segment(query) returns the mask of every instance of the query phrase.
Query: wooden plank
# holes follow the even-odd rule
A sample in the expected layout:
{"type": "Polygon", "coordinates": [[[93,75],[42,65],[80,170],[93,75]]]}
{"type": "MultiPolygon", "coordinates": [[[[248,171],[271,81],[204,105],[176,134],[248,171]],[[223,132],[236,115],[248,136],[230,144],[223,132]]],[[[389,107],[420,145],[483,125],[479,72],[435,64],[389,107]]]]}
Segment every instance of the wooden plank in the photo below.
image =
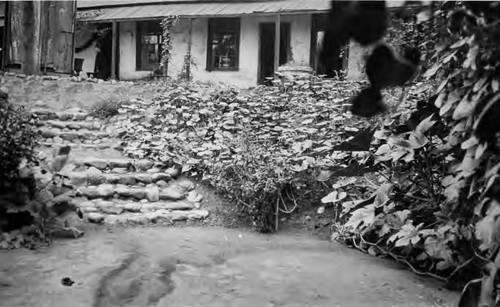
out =
{"type": "Polygon", "coordinates": [[[40,40],[39,36],[40,32],[40,16],[39,11],[41,2],[37,1],[21,1],[22,12],[21,25],[22,33],[22,37],[20,37],[22,53],[21,54],[21,72],[27,75],[31,75],[35,74],[39,71],[38,67],[39,59],[39,51],[38,44],[40,40]]]}
{"type": "Polygon", "coordinates": [[[116,62],[117,46],[117,37],[118,33],[117,22],[115,21],[113,22],[112,23],[112,41],[111,60],[111,71],[110,78],[112,79],[116,79],[116,66],[117,60],[116,62]]]}
{"type": "Polygon", "coordinates": [[[281,14],[280,12],[276,15],[275,26],[275,32],[274,53],[274,69],[275,73],[277,71],[279,66],[280,50],[281,30],[281,14]]]}

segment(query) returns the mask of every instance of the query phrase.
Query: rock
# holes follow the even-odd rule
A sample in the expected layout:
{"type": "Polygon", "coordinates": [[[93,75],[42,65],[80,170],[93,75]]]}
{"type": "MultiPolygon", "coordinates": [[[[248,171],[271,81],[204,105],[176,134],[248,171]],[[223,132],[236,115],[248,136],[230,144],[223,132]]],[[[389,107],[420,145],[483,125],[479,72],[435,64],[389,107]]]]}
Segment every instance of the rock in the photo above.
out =
{"type": "Polygon", "coordinates": [[[191,203],[184,201],[176,201],[178,202],[164,203],[162,208],[168,210],[190,210],[195,208],[195,206],[191,203]]]}
{"type": "Polygon", "coordinates": [[[105,174],[106,182],[109,183],[115,184],[120,182],[121,178],[119,175],[115,174],[105,174]]]}
{"type": "Polygon", "coordinates": [[[87,219],[89,222],[98,224],[103,223],[106,217],[103,214],[99,213],[90,213],[87,215],[87,219]]]}
{"type": "Polygon", "coordinates": [[[153,168],[147,170],[146,172],[152,174],[154,174],[162,172],[162,169],[157,167],[153,167],[153,168]]]}
{"type": "Polygon", "coordinates": [[[187,211],[188,215],[188,219],[204,219],[204,218],[208,217],[209,213],[207,210],[190,210],[192,211],[187,211]]]}
{"type": "Polygon", "coordinates": [[[91,167],[86,171],[87,175],[87,181],[89,185],[99,185],[105,182],[106,180],[105,176],[103,175],[102,171],[94,167],[91,167]]]}
{"type": "Polygon", "coordinates": [[[114,169],[115,168],[127,168],[131,165],[131,161],[130,160],[122,159],[112,159],[114,160],[110,160],[109,163],[110,168],[114,169]]]}
{"type": "Polygon", "coordinates": [[[82,128],[80,127],[82,127],[80,123],[76,122],[71,122],[67,124],[67,126],[69,129],[78,130],[82,128]]]}
{"type": "Polygon", "coordinates": [[[83,138],[86,139],[93,140],[98,138],[95,133],[94,131],[80,131],[79,135],[83,138]]]}
{"type": "Polygon", "coordinates": [[[156,185],[160,187],[164,187],[168,186],[168,183],[167,182],[163,180],[160,180],[156,182],[156,185]]]}
{"type": "Polygon", "coordinates": [[[47,121],[47,124],[51,126],[56,128],[63,129],[67,128],[67,124],[66,122],[56,121],[47,121]]]}
{"type": "Polygon", "coordinates": [[[202,201],[203,197],[200,193],[199,195],[196,191],[190,191],[188,194],[186,199],[189,201],[196,203],[198,203],[202,201]]]}
{"type": "Polygon", "coordinates": [[[147,184],[154,182],[153,181],[152,176],[149,174],[136,174],[135,177],[136,181],[141,182],[147,184]]]}
{"type": "Polygon", "coordinates": [[[185,198],[185,196],[184,192],[181,191],[175,187],[168,187],[170,188],[163,189],[161,190],[160,195],[160,199],[163,200],[180,200],[185,198]]]}
{"type": "Polygon", "coordinates": [[[186,179],[184,180],[180,180],[176,182],[176,185],[183,189],[187,191],[191,191],[191,190],[195,189],[195,184],[191,181],[186,179]]]}
{"type": "Polygon", "coordinates": [[[105,160],[101,160],[95,159],[97,160],[89,160],[84,163],[84,164],[88,166],[92,166],[100,170],[103,170],[107,168],[108,164],[109,163],[105,160]]]}
{"type": "Polygon", "coordinates": [[[56,116],[59,120],[64,121],[71,120],[73,116],[72,115],[71,113],[65,112],[56,112],[56,116]]]}
{"type": "Polygon", "coordinates": [[[87,116],[87,113],[81,112],[79,113],[75,113],[73,114],[73,118],[76,120],[85,120],[87,116]]]}
{"type": "Polygon", "coordinates": [[[61,137],[57,136],[53,138],[53,142],[57,144],[61,144],[63,143],[63,139],[61,137]]]}
{"type": "Polygon", "coordinates": [[[87,173],[85,172],[71,172],[66,174],[71,179],[69,180],[70,184],[77,186],[87,186],[87,173]]]}
{"type": "Polygon", "coordinates": [[[171,178],[172,177],[168,174],[164,173],[156,173],[151,175],[152,181],[155,182],[162,180],[166,182],[170,180],[171,178]]]}
{"type": "Polygon", "coordinates": [[[181,168],[176,166],[174,166],[165,170],[165,173],[169,174],[171,177],[175,178],[179,176],[180,176],[181,172],[181,168]]]}
{"type": "Polygon", "coordinates": [[[102,184],[97,187],[97,191],[98,191],[100,197],[105,198],[107,198],[112,197],[115,191],[114,190],[114,186],[109,184],[102,184]]]}
{"type": "Polygon", "coordinates": [[[149,187],[145,189],[146,197],[148,200],[149,201],[154,202],[159,201],[160,197],[160,192],[158,187],[149,187]]]}
{"type": "Polygon", "coordinates": [[[122,184],[129,185],[135,185],[136,183],[136,179],[134,175],[130,174],[124,174],[126,175],[122,175],[119,182],[122,184]]]}
{"type": "Polygon", "coordinates": [[[146,193],[144,189],[136,188],[130,189],[131,197],[138,200],[143,199],[146,197],[146,193]]]}
{"type": "Polygon", "coordinates": [[[81,189],[81,194],[89,199],[95,199],[100,197],[99,191],[98,191],[96,187],[89,187],[81,189]]]}
{"type": "Polygon", "coordinates": [[[62,132],[61,134],[60,132],[60,137],[65,140],[72,141],[79,139],[80,135],[79,133],[75,132],[62,132]]]}
{"type": "Polygon", "coordinates": [[[142,171],[146,171],[154,166],[154,162],[146,160],[138,160],[140,161],[135,161],[134,166],[135,164],[135,167],[142,171]]]}
{"type": "Polygon", "coordinates": [[[129,212],[138,213],[136,212],[141,212],[142,206],[140,203],[125,203],[127,204],[123,204],[119,206],[125,210],[125,211],[129,212]]]}
{"type": "MultiPolygon", "coordinates": [[[[114,173],[119,174],[124,174],[128,173],[128,169],[126,168],[112,168],[112,170],[110,170],[114,173]]],[[[135,181],[135,178],[134,179],[135,181]]]]}
{"type": "Polygon", "coordinates": [[[118,215],[123,213],[124,211],[125,210],[121,207],[116,205],[112,202],[105,201],[101,201],[96,204],[96,207],[102,212],[106,214],[111,214],[118,215]]]}
{"type": "Polygon", "coordinates": [[[115,191],[120,197],[127,198],[134,198],[139,200],[145,198],[146,194],[144,190],[139,188],[121,187],[116,187],[115,191]]]}
{"type": "Polygon", "coordinates": [[[57,136],[58,131],[56,130],[51,129],[47,128],[40,128],[39,130],[42,137],[47,138],[52,138],[57,136]]]}

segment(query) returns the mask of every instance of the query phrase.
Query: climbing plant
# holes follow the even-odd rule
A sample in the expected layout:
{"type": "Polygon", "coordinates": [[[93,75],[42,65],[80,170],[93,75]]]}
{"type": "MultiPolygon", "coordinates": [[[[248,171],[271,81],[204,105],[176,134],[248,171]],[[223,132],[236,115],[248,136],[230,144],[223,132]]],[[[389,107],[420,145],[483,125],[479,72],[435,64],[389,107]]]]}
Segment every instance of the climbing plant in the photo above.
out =
{"type": "Polygon", "coordinates": [[[160,23],[162,30],[162,43],[161,58],[161,62],[164,68],[165,74],[171,57],[172,43],[172,31],[179,19],[179,17],[175,15],[171,15],[164,18],[160,23]]]}

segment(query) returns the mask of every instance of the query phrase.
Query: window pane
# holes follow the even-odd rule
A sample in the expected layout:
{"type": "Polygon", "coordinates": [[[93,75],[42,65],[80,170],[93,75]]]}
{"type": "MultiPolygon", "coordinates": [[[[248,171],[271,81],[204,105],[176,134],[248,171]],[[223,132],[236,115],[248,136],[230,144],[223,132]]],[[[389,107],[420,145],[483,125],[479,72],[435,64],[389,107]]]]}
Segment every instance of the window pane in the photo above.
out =
{"type": "Polygon", "coordinates": [[[210,44],[211,44],[208,64],[210,69],[229,70],[233,70],[238,68],[239,45],[239,19],[229,18],[222,18],[220,19],[212,19],[210,25],[210,44]]]}
{"type": "Polygon", "coordinates": [[[161,30],[157,22],[140,22],[138,25],[137,41],[138,43],[137,65],[137,69],[148,70],[154,70],[159,68],[160,61],[161,55],[161,43],[162,39],[161,34],[161,30]]]}

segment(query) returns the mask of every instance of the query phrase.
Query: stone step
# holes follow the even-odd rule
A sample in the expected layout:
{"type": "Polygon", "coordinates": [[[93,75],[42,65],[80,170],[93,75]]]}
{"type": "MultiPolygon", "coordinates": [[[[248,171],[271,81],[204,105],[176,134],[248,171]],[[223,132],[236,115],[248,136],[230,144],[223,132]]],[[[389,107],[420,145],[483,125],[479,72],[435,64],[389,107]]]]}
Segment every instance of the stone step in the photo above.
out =
{"type": "Polygon", "coordinates": [[[83,129],[90,130],[101,130],[104,126],[103,124],[97,121],[71,121],[49,120],[45,120],[43,121],[38,121],[36,126],[43,126],[60,129],[64,131],[64,129],[75,130],[79,130],[83,129]]]}
{"type": "Polygon", "coordinates": [[[165,163],[161,162],[157,162],[145,159],[136,159],[122,158],[108,159],[90,158],[81,160],[79,159],[71,162],[77,167],[84,167],[88,168],[93,167],[99,170],[104,171],[110,171],[116,173],[138,172],[143,171],[152,173],[164,171],[171,175],[175,175],[174,169],[170,168],[167,168],[165,163]]]}
{"type": "Polygon", "coordinates": [[[105,200],[83,200],[79,202],[77,200],[76,202],[79,208],[85,213],[100,213],[112,215],[119,215],[125,213],[143,213],[155,212],[159,210],[178,211],[182,211],[198,209],[200,208],[200,202],[195,202],[186,200],[178,201],[164,201],[152,202],[146,201],[142,202],[118,200],[109,201],[105,200]]]}
{"type": "Polygon", "coordinates": [[[44,108],[34,108],[29,111],[36,115],[39,119],[46,120],[54,120],[65,121],[72,120],[81,121],[85,120],[88,116],[88,112],[78,108],[69,109],[65,111],[56,112],[52,110],[44,108]]]}
{"type": "Polygon", "coordinates": [[[68,171],[64,170],[60,172],[69,178],[69,183],[75,186],[82,186],[108,184],[115,184],[132,185],[143,184],[144,186],[148,184],[154,184],[160,187],[165,187],[172,178],[171,174],[162,172],[158,169],[149,169],[148,172],[135,172],[119,173],[113,172],[105,173],[95,168],[84,171],[68,171]]]}
{"type": "Polygon", "coordinates": [[[177,221],[200,220],[205,219],[210,213],[206,210],[197,210],[199,209],[185,211],[175,210],[166,210],[162,209],[157,211],[138,214],[139,213],[125,213],[118,215],[113,215],[98,213],[90,213],[86,214],[86,220],[92,223],[96,223],[110,225],[142,225],[155,224],[165,222],[171,223],[177,221]]]}
{"type": "Polygon", "coordinates": [[[121,184],[114,185],[112,184],[102,184],[98,186],[79,187],[76,192],[76,196],[83,196],[90,200],[95,199],[125,199],[146,200],[152,202],[156,202],[162,200],[171,200],[176,201],[185,199],[189,196],[189,192],[194,189],[194,184],[190,182],[191,186],[189,187],[187,183],[183,186],[178,183],[162,188],[155,185],[139,186],[129,186],[121,184]]]}
{"type": "Polygon", "coordinates": [[[67,128],[64,130],[56,128],[41,127],[38,130],[43,138],[48,139],[52,139],[56,143],[60,143],[64,140],[74,142],[76,139],[81,141],[88,140],[93,141],[108,138],[108,139],[114,137],[111,133],[104,131],[98,131],[85,129],[75,130],[71,130],[67,128]]]}
{"type": "Polygon", "coordinates": [[[76,143],[63,140],[59,143],[57,143],[52,139],[46,139],[45,141],[39,142],[39,146],[45,147],[58,148],[64,146],[69,146],[73,149],[92,149],[96,150],[107,149],[114,149],[119,151],[123,151],[123,147],[119,141],[117,141],[114,143],[102,143],[106,139],[99,140],[99,142],[94,143],[90,144],[80,143],[76,143]]]}

